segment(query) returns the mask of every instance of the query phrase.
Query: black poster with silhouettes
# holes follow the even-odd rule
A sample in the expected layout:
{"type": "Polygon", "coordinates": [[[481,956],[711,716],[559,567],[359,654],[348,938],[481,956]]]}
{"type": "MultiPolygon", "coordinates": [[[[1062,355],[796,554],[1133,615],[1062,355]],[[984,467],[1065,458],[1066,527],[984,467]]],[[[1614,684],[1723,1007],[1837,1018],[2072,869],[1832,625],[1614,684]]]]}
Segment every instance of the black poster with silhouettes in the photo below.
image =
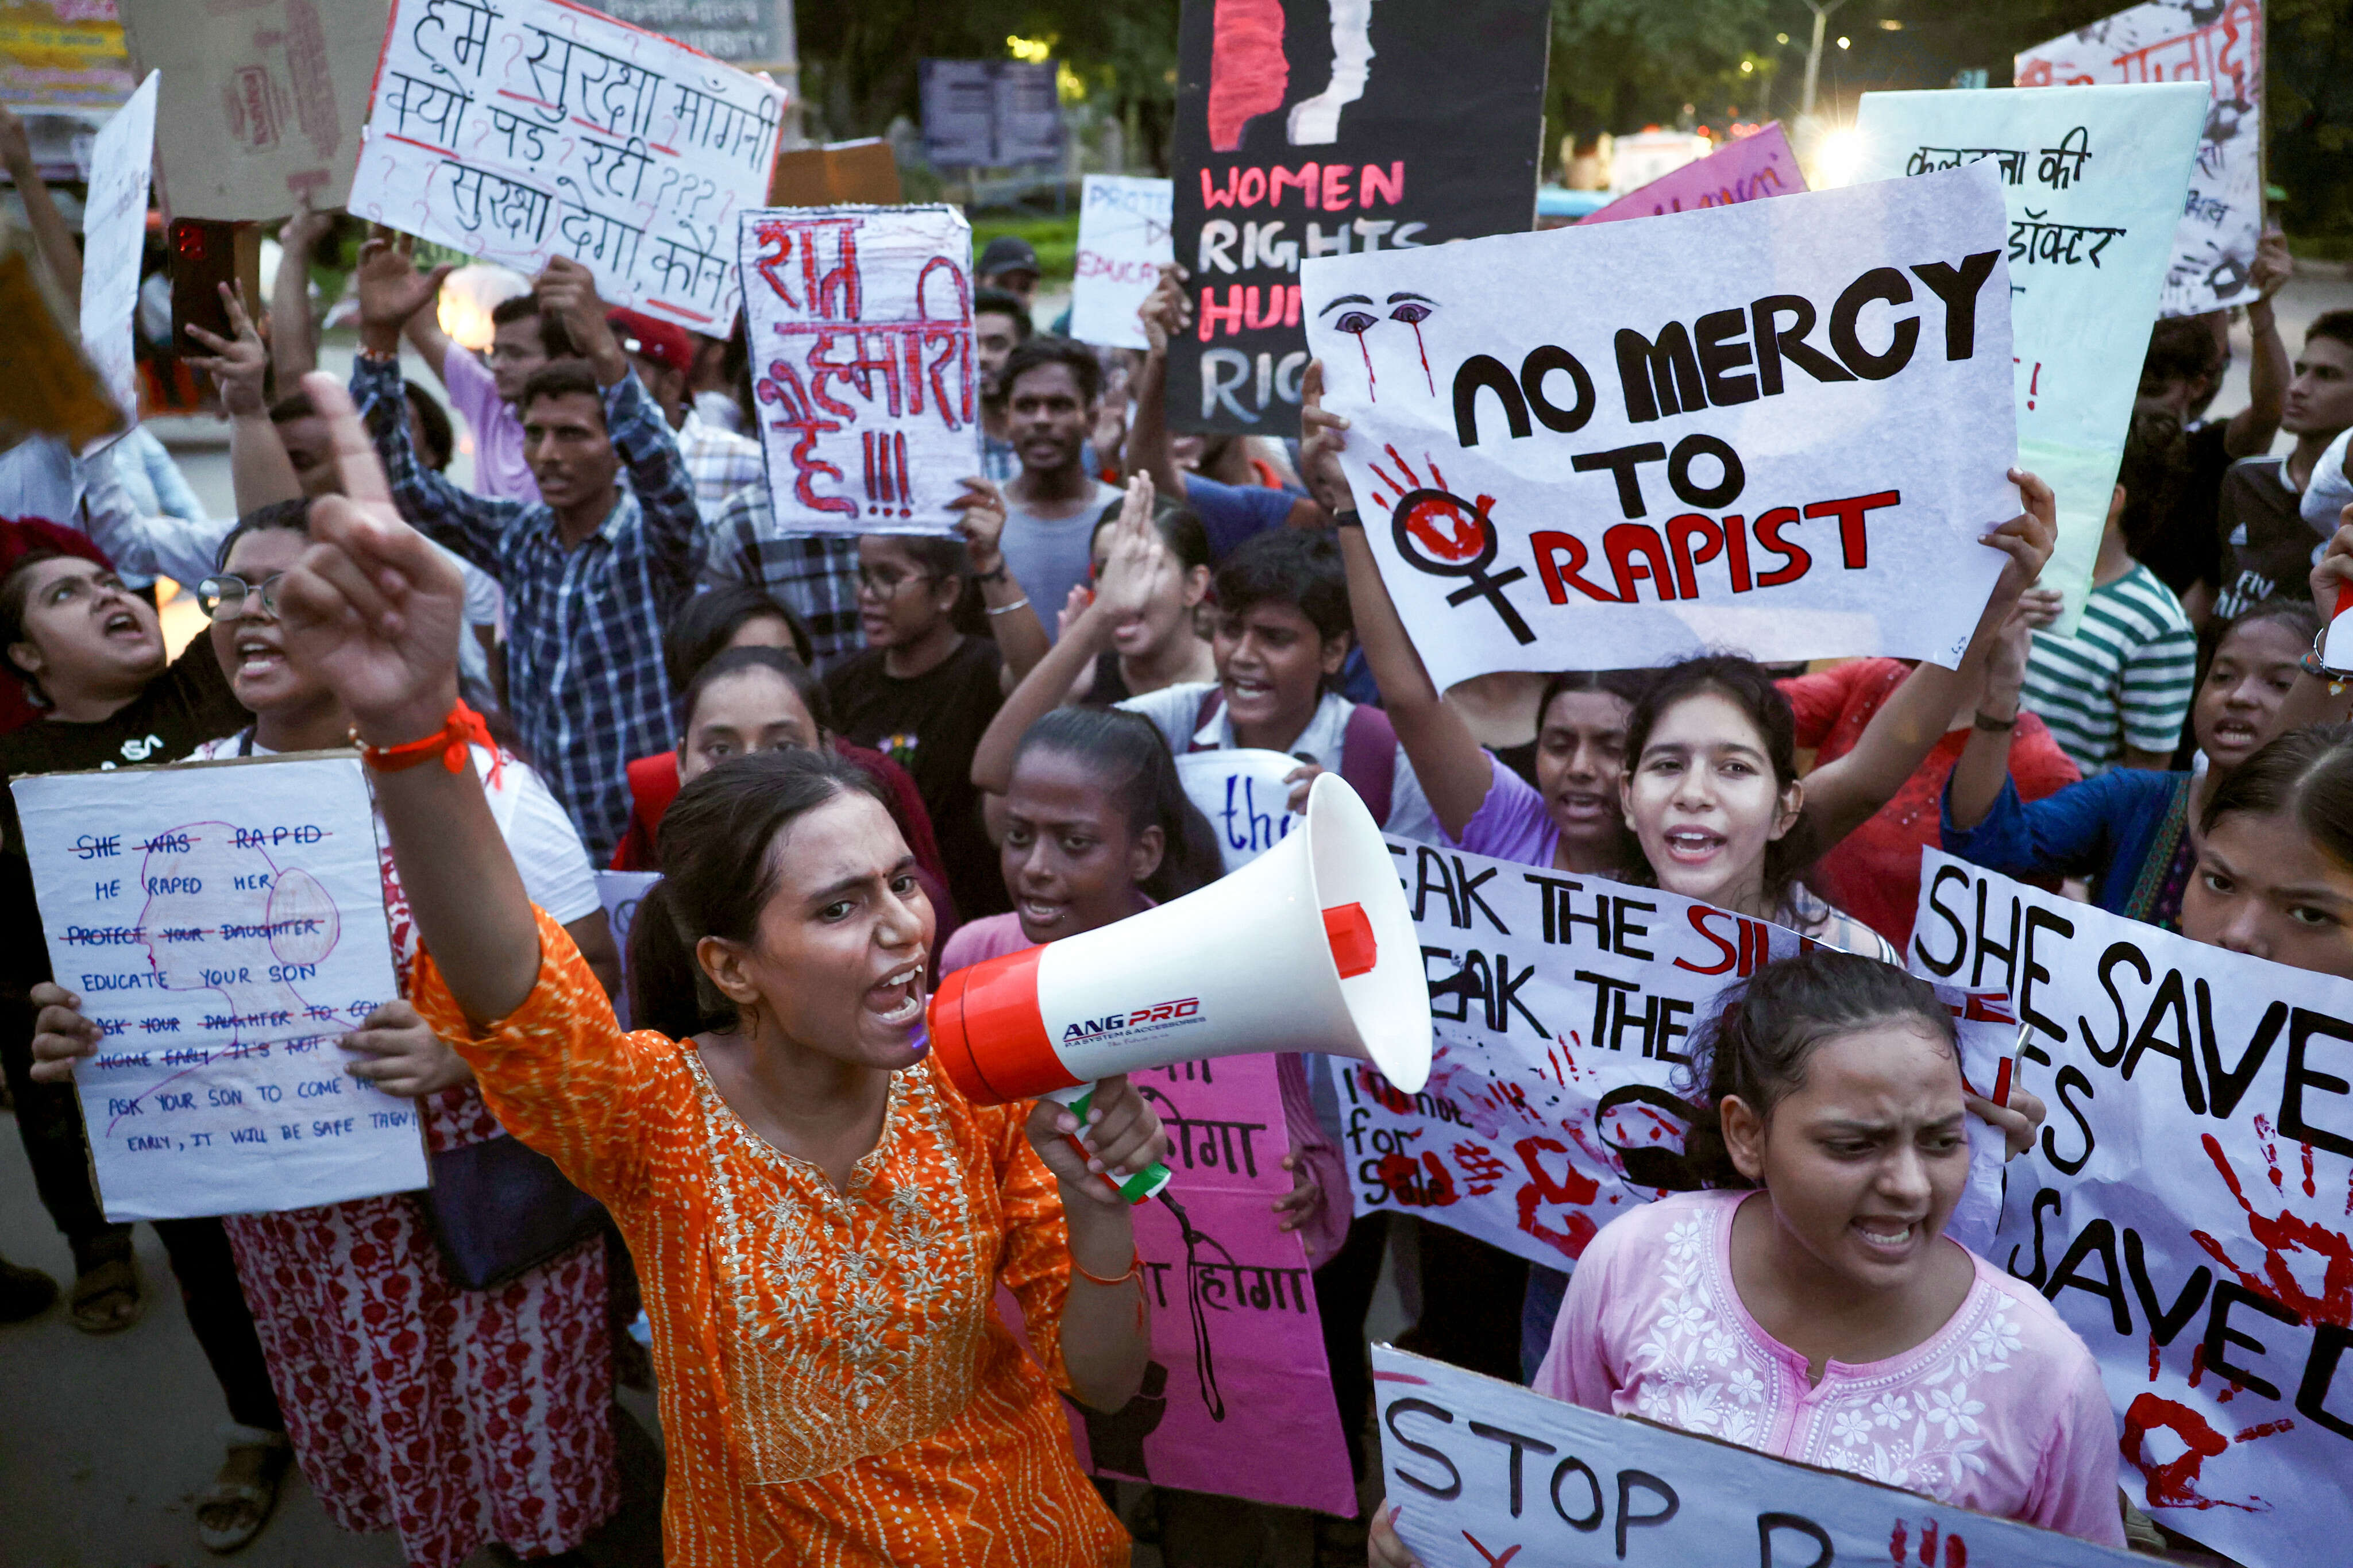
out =
{"type": "Polygon", "coordinates": [[[1184,0],[1173,154],[1175,256],[1188,269],[1194,321],[1170,350],[1167,415],[1175,429],[1296,436],[1307,351],[1301,320],[1300,264],[1307,258],[1524,231],[1533,226],[1549,31],[1546,0],[1184,0]]]}

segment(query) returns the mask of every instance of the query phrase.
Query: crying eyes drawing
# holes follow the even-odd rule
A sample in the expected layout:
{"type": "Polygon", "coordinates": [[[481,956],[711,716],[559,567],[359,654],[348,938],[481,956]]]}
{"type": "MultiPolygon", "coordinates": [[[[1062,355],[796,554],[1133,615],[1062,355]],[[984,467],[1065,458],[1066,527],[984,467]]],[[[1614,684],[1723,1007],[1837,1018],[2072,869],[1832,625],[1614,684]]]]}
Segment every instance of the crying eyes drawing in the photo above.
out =
{"type": "MultiPolygon", "coordinates": [[[[1368,391],[1377,402],[1377,379],[1365,336],[1381,322],[1381,304],[1369,296],[1351,294],[1335,298],[1318,311],[1319,318],[1338,309],[1342,313],[1333,318],[1331,324],[1335,330],[1356,337],[1367,374],[1368,391]]],[[[1388,295],[1388,319],[1404,323],[1413,331],[1426,383],[1432,396],[1436,393],[1419,327],[1437,309],[1437,302],[1417,293],[1402,291],[1388,295]]]]}

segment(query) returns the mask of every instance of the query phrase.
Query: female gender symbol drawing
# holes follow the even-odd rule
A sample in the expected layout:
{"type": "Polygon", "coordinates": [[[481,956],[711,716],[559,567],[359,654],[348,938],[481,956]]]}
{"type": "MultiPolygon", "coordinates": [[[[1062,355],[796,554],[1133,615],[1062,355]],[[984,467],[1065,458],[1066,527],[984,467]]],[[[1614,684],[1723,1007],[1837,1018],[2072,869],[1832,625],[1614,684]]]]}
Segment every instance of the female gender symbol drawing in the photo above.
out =
{"type": "Polygon", "coordinates": [[[1536,637],[1502,591],[1528,574],[1515,566],[1492,575],[1486,571],[1498,553],[1499,537],[1489,513],[1494,498],[1484,495],[1468,500],[1443,489],[1446,482],[1433,459],[1428,459],[1434,483],[1426,487],[1392,444],[1384,449],[1409,483],[1401,485],[1377,463],[1370,465],[1375,475],[1397,495],[1394,502],[1377,490],[1373,501],[1391,508],[1393,542],[1400,557],[1416,569],[1433,575],[1465,578],[1466,585],[1447,595],[1447,604],[1459,606],[1476,597],[1486,597],[1520,645],[1533,644],[1536,637]]]}

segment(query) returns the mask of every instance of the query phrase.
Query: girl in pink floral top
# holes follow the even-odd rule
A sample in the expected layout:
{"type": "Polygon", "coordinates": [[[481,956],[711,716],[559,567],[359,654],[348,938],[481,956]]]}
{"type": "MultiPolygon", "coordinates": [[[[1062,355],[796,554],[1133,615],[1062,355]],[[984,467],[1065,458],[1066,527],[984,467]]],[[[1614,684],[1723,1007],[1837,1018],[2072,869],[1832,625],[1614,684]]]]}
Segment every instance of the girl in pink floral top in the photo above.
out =
{"type": "MultiPolygon", "coordinates": [[[[1579,1260],[1534,1388],[1591,1409],[1651,1420],[2115,1547],[2124,1546],[2115,1420],[2091,1353],[2038,1293],[1940,1235],[1968,1181],[1966,1112],[1952,1023],[1927,984],[1877,961],[1825,949],[1765,966],[1732,995],[1695,1047],[1709,1105],[1686,1141],[1694,1168],[1718,1190],[1680,1194],[1630,1211],[1602,1229],[1579,1260]]],[[[1385,1518],[1375,1531],[1376,1564],[1409,1563],[1385,1518]]]]}

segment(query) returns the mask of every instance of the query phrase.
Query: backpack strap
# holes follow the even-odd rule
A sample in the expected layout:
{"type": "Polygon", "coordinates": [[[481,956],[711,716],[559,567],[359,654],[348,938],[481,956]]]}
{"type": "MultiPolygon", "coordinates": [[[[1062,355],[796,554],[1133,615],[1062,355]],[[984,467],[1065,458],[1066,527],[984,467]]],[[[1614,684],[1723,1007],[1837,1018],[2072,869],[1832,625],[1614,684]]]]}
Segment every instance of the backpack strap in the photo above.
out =
{"type": "MultiPolygon", "coordinates": [[[[1192,730],[1197,738],[1198,731],[1210,722],[1221,710],[1223,705],[1222,687],[1213,683],[1199,700],[1192,730]]],[[[1186,749],[1188,753],[1219,749],[1195,738],[1189,740],[1186,749]]]]}
{"type": "Polygon", "coordinates": [[[1398,747],[1393,727],[1383,710],[1368,704],[1356,704],[1345,721],[1338,773],[1357,793],[1377,826],[1386,826],[1392,808],[1398,747]]]}

